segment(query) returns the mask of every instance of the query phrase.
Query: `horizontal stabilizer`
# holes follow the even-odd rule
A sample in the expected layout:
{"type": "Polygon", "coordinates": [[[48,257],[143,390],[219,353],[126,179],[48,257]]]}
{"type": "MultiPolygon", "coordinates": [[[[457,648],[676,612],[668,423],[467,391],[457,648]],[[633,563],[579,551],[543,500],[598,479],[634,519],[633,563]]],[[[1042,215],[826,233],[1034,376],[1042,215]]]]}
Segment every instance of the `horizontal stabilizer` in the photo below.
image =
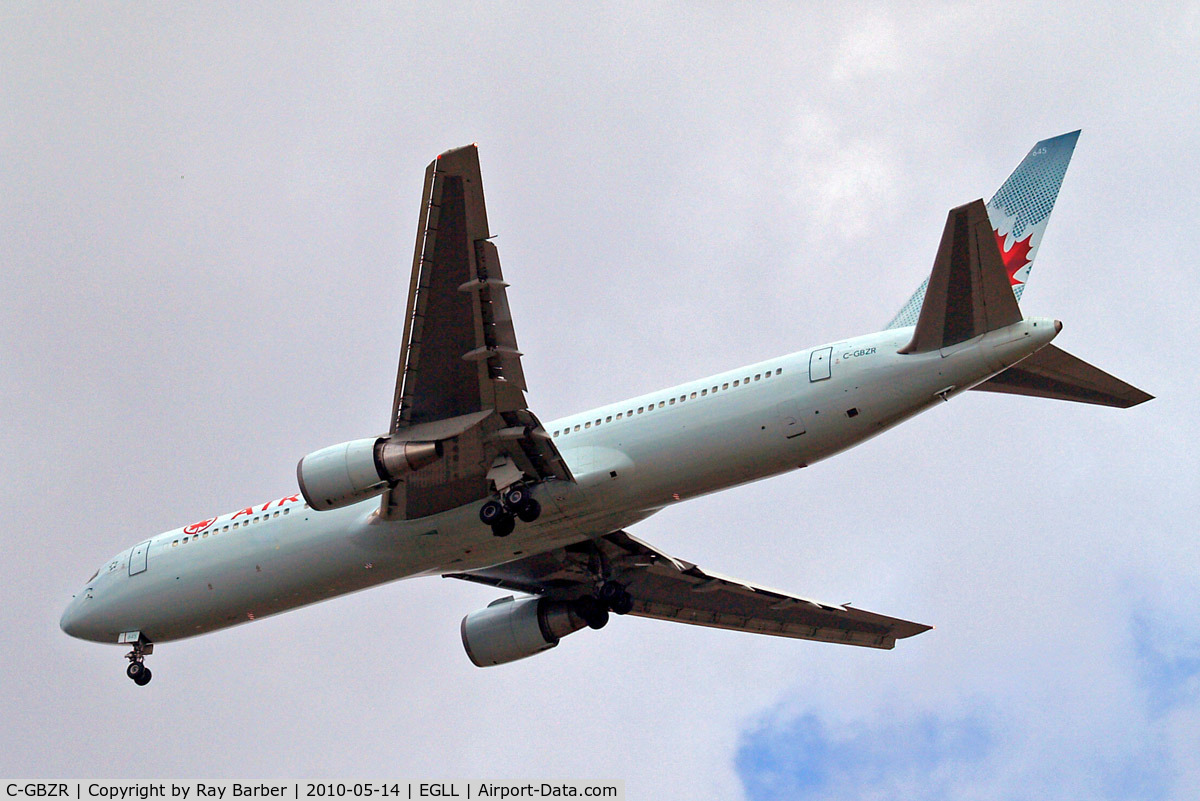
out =
{"type": "Polygon", "coordinates": [[[1127,408],[1151,400],[1152,396],[1089,364],[1052,345],[1048,345],[1022,361],[974,388],[978,390],[1059,399],[1122,408],[1127,408]]]}
{"type": "Polygon", "coordinates": [[[991,226],[986,207],[981,199],[950,211],[925,294],[912,340],[900,353],[921,353],[944,348],[1020,321],[1022,317],[991,226]]]}

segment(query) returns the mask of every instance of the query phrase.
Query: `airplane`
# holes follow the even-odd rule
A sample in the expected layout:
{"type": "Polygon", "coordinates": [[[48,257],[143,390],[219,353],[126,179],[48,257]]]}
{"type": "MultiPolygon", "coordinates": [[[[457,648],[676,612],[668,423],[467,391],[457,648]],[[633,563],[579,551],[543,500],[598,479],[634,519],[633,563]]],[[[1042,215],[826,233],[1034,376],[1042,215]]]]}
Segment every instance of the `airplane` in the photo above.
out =
{"type": "Polygon", "coordinates": [[[87,640],[129,646],[127,674],[139,686],[152,679],[145,660],[155,645],[222,629],[397,579],[437,575],[489,585],[513,593],[463,617],[460,636],[469,659],[479,667],[508,663],[554,648],[568,633],[604,627],[613,613],[785,637],[885,649],[932,627],[851,607],[818,601],[701,569],[635,538],[627,528],[675,503],[804,467],[832,456],[971,389],[1128,408],[1152,397],[1051,344],[1063,327],[1057,319],[1022,316],[1019,302],[1078,137],[1077,131],[1036,143],[986,206],[981,199],[950,210],[930,275],[883,330],[802,350],[541,424],[527,404],[525,379],[499,259],[488,223],[476,145],[443,152],[426,170],[393,405],[387,433],[322,448],[301,458],[297,467],[299,492],[203,520],[140,541],[108,560],[73,598],[59,621],[65,634],[87,640]]]}

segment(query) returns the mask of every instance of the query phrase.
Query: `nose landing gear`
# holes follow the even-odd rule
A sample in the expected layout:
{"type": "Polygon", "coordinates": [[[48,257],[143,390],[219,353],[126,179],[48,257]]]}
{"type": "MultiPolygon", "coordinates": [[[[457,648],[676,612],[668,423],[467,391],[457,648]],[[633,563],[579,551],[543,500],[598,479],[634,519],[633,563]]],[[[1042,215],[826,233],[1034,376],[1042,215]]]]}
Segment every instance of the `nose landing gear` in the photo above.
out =
{"type": "Polygon", "coordinates": [[[127,676],[139,686],[144,686],[151,681],[152,673],[144,663],[144,657],[153,652],[153,644],[139,640],[133,644],[131,652],[125,656],[130,661],[126,671],[127,676]]]}

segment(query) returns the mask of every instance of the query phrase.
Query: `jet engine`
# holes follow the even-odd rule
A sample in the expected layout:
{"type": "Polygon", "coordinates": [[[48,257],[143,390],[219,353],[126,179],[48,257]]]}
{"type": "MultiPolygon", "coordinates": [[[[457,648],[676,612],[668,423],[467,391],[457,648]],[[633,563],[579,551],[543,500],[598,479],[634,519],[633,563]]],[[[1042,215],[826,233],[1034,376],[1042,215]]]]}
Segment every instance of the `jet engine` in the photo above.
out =
{"type": "Polygon", "coordinates": [[[510,595],[465,616],[461,624],[462,642],[469,658],[478,667],[498,665],[528,657],[556,646],[561,638],[586,626],[599,629],[607,620],[607,615],[594,599],[588,598],[571,601],[559,601],[535,597],[515,599],[510,595]]]}
{"type": "Polygon", "coordinates": [[[441,442],[395,442],[386,437],[374,437],[342,443],[321,449],[303,457],[297,465],[297,477],[302,494],[310,506],[319,511],[343,507],[382,493],[393,483],[405,475],[434,462],[443,454],[441,442]]]}

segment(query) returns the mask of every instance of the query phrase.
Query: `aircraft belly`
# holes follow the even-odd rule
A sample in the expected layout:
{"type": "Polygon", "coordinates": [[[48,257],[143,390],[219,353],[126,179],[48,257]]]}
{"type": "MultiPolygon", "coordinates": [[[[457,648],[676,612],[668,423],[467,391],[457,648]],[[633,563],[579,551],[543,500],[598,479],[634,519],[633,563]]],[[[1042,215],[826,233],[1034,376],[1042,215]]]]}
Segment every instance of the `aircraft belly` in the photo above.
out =
{"type": "Polygon", "coordinates": [[[938,354],[898,355],[894,333],[851,340],[834,346],[832,375],[819,381],[784,379],[765,392],[725,399],[721,403],[665,411],[641,438],[632,436],[618,444],[636,467],[636,478],[627,498],[634,504],[655,508],[807,466],[849,448],[937,404],[940,392],[950,386],[966,387],[987,377],[995,368],[990,353],[973,347],[945,358],[938,354]],[[855,358],[855,353],[866,353],[870,356],[855,358]]]}
{"type": "Polygon", "coordinates": [[[305,515],[276,528],[275,536],[206,542],[191,551],[178,547],[151,561],[149,570],[132,578],[111,597],[107,614],[114,639],[120,631],[138,630],[155,642],[184,638],[250,621],[398,579],[476,569],[549,550],[633,523],[650,513],[606,512],[601,516],[582,508],[563,511],[544,484],[535,490],[546,512],[536,523],[524,525],[508,538],[497,538],[478,520],[476,504],[417,521],[383,521],[374,516],[376,501],[329,512],[306,511],[305,515]]]}

